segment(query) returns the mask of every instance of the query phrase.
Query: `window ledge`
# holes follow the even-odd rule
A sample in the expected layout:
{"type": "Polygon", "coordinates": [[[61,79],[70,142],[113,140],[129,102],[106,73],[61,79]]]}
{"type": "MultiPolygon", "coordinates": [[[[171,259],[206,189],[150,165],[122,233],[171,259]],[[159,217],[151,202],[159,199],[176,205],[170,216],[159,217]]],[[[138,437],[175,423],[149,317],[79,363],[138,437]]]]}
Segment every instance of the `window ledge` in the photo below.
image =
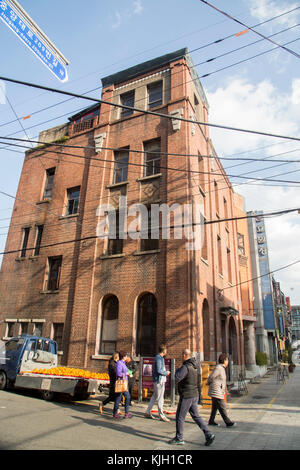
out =
{"type": "Polygon", "coordinates": [[[135,256],[144,255],[151,254],[160,253],[161,251],[160,249],[157,249],[153,250],[139,251],[132,254],[135,256]]]}
{"type": "Polygon", "coordinates": [[[222,279],[224,279],[224,278],[223,274],[219,273],[218,272],[218,276],[222,279]]]}
{"type": "Polygon", "coordinates": [[[44,290],[46,291],[40,291],[40,294],[57,294],[61,291],[57,290],[52,290],[54,291],[48,290],[44,290]]]}
{"type": "Polygon", "coordinates": [[[161,177],[162,177],[162,173],[157,173],[152,175],[141,177],[142,178],[137,178],[136,181],[141,182],[142,182],[154,179],[161,177]]]}
{"type": "Polygon", "coordinates": [[[51,201],[50,197],[49,199],[44,199],[42,200],[37,202],[36,205],[42,204],[46,203],[47,204],[51,202],[51,201]]]}
{"type": "Polygon", "coordinates": [[[119,253],[121,254],[107,255],[102,255],[98,258],[103,259],[111,259],[123,257],[126,255],[123,253],[119,253]]]}
{"type": "Polygon", "coordinates": [[[26,260],[26,257],[18,257],[14,259],[16,260],[14,261],[18,261],[18,262],[26,260]]]}
{"type": "Polygon", "coordinates": [[[102,359],[107,360],[111,358],[111,354],[95,354],[97,355],[92,355],[91,358],[93,359],[100,360],[102,359]]]}
{"type": "Polygon", "coordinates": [[[28,260],[29,259],[33,261],[38,259],[39,257],[39,255],[31,255],[33,256],[29,256],[28,260]]]}
{"type": "Polygon", "coordinates": [[[206,258],[201,257],[202,262],[208,266],[209,266],[208,260],[204,259],[206,258]]]}
{"type": "Polygon", "coordinates": [[[79,213],[75,213],[75,214],[64,215],[59,217],[59,220],[67,219],[75,217],[78,217],[79,215],[79,213]]]}
{"type": "Polygon", "coordinates": [[[127,181],[116,183],[110,184],[112,185],[108,185],[107,184],[106,189],[112,189],[124,186],[129,184],[129,183],[128,179],[127,181]]]}

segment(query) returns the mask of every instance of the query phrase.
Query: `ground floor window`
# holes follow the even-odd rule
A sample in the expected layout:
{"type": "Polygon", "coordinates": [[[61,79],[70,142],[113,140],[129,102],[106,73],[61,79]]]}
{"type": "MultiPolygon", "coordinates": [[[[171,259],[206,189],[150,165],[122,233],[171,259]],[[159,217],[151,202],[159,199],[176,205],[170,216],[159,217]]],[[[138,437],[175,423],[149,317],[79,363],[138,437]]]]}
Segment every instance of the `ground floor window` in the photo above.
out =
{"type": "Polygon", "coordinates": [[[137,355],[146,356],[152,356],[156,354],[156,333],[157,311],[157,302],[155,297],[152,293],[148,293],[143,295],[140,299],[138,303],[137,333],[136,352],[137,355]]]}

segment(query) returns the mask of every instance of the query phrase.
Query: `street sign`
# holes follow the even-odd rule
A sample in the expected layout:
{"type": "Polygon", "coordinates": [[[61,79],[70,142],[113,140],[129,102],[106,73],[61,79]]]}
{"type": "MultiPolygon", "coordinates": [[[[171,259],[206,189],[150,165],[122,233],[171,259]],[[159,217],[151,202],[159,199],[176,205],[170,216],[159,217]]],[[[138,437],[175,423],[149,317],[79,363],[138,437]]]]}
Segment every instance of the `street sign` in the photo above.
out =
{"type": "Polygon", "coordinates": [[[66,65],[67,62],[55,47],[48,39],[20,6],[15,1],[5,0],[0,0],[0,18],[18,37],[42,62],[62,83],[68,80],[66,65]]]}

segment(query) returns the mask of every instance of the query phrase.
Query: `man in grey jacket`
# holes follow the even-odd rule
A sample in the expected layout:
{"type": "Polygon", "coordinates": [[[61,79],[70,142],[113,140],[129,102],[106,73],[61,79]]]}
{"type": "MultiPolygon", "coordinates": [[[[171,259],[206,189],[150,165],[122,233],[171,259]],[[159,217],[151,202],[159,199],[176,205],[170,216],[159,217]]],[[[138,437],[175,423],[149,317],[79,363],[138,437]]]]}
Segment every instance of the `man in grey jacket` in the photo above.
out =
{"type": "Polygon", "coordinates": [[[206,439],[205,444],[207,446],[211,445],[215,438],[215,436],[211,433],[203,420],[200,416],[198,410],[198,403],[201,392],[201,377],[195,359],[191,356],[191,352],[189,349],[185,349],[182,353],[183,360],[183,364],[175,373],[175,379],[178,384],[178,390],[180,397],[176,414],[176,435],[173,439],[169,441],[169,444],[174,445],[184,445],[183,434],[185,418],[188,412],[196,423],[204,433],[206,439]]]}
{"type": "Polygon", "coordinates": [[[208,394],[212,399],[212,406],[210,418],[208,424],[212,426],[219,426],[219,424],[215,422],[215,418],[217,411],[219,411],[227,427],[235,426],[237,424],[230,420],[227,414],[226,406],[225,402],[224,397],[227,392],[226,381],[226,372],[225,370],[228,365],[228,357],[226,354],[222,353],[219,357],[218,361],[219,363],[214,369],[208,378],[207,384],[209,385],[209,389],[208,394]]]}

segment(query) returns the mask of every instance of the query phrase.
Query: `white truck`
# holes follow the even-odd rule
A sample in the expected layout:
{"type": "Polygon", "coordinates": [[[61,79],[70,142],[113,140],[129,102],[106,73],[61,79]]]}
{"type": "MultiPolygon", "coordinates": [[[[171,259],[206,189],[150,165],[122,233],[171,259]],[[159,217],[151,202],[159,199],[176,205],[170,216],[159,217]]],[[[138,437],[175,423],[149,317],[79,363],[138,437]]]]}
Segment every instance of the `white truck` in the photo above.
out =
{"type": "Polygon", "coordinates": [[[40,337],[29,335],[22,335],[10,339],[0,347],[0,390],[10,387],[22,388],[40,390],[42,397],[46,400],[52,400],[56,394],[67,394],[80,399],[88,397],[91,393],[95,393],[98,389],[99,385],[107,384],[108,381],[104,380],[91,379],[78,377],[68,377],[44,374],[33,373],[33,369],[49,369],[57,366],[57,343],[53,340],[49,338],[40,337]]]}

